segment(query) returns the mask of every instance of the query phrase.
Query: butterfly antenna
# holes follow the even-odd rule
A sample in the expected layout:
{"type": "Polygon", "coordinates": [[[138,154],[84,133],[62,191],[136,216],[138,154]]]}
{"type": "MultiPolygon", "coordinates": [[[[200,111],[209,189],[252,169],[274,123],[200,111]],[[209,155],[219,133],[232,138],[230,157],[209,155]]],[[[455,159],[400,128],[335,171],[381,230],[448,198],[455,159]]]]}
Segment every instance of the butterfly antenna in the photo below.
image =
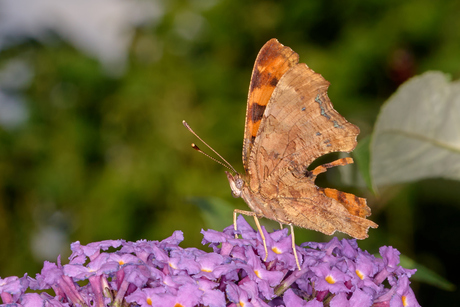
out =
{"type": "Polygon", "coordinates": [[[202,151],[197,145],[193,143],[191,144],[192,148],[196,150],[209,158],[214,161],[220,164],[235,173],[237,173],[237,172],[227,160],[226,160],[216,151],[204,141],[194,132],[185,120],[181,121],[185,127],[196,137],[204,144],[216,154],[221,160],[225,162],[225,164],[211,156],[202,151]]]}

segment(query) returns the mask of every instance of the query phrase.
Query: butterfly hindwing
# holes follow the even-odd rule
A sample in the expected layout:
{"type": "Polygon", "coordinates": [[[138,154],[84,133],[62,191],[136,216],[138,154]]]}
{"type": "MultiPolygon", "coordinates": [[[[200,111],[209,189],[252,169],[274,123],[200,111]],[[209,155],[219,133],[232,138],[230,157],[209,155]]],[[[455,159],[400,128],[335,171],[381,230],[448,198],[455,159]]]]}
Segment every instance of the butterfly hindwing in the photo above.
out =
{"type": "Polygon", "coordinates": [[[337,231],[345,233],[355,238],[362,239],[368,237],[367,232],[369,227],[376,228],[377,224],[365,218],[370,214],[370,209],[367,207],[365,199],[357,197],[351,194],[331,189],[324,189],[317,187],[314,183],[316,176],[310,176],[298,177],[296,172],[287,171],[283,172],[278,171],[272,176],[271,180],[267,180],[261,188],[260,195],[265,201],[268,207],[276,209],[277,218],[281,217],[284,219],[280,222],[287,224],[291,223],[297,226],[318,231],[330,235],[337,231]],[[265,195],[272,195],[277,194],[275,198],[266,198],[265,195]]]}

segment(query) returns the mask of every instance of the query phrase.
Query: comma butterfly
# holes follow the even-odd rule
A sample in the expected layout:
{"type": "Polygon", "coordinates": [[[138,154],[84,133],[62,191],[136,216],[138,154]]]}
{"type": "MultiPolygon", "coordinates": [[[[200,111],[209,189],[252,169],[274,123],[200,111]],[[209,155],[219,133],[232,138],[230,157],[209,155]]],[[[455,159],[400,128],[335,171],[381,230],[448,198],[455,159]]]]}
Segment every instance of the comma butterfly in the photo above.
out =
{"type": "MultiPolygon", "coordinates": [[[[265,260],[268,254],[264,236],[258,220],[261,216],[291,226],[292,244],[298,268],[300,267],[295,248],[293,225],[314,230],[330,235],[337,231],[345,233],[357,239],[366,239],[369,226],[375,228],[379,226],[366,218],[370,213],[370,209],[366,204],[366,200],[351,194],[328,188],[322,188],[315,185],[316,176],[331,167],[353,163],[352,157],[344,158],[318,166],[312,170],[308,170],[309,165],[317,158],[332,152],[350,152],[356,147],[359,128],[349,122],[334,109],[326,92],[330,83],[303,63],[298,63],[300,57],[292,49],[279,43],[276,39],[271,39],[261,49],[256,59],[249,88],[243,149],[243,163],[246,174],[239,174],[230,166],[232,172],[226,172],[234,198],[242,197],[252,211],[234,210],[234,225],[236,231],[236,217],[238,213],[253,216],[263,240],[266,255],[265,260]]],[[[196,145],[191,146],[200,151],[196,145]]]]}

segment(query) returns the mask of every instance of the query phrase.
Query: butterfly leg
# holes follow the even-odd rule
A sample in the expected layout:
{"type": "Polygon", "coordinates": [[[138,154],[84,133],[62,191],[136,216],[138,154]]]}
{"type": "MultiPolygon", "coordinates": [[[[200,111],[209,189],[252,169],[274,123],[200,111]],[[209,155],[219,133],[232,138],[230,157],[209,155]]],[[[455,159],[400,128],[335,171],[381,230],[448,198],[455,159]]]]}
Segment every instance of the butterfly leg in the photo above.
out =
{"type": "MultiPolygon", "coordinates": [[[[233,214],[234,222],[234,229],[236,232],[237,228],[236,219],[238,213],[249,216],[253,216],[258,230],[261,236],[263,243],[265,252],[265,256],[264,261],[266,261],[268,256],[268,251],[266,243],[266,240],[260,224],[257,216],[254,212],[250,211],[246,211],[237,209],[235,209],[233,214]]],[[[238,235],[235,233],[235,238],[238,238],[238,235]]]]}
{"type": "Polygon", "coordinates": [[[260,234],[263,242],[265,252],[265,256],[264,261],[266,261],[268,256],[268,252],[267,248],[266,241],[264,234],[262,230],[258,219],[256,215],[254,213],[254,219],[260,234]]]}
{"type": "Polygon", "coordinates": [[[235,233],[235,239],[238,239],[238,234],[236,233],[237,229],[237,224],[236,222],[237,218],[237,214],[240,213],[236,210],[234,210],[233,215],[233,222],[235,233]]]}
{"type": "Polygon", "coordinates": [[[293,225],[291,222],[289,225],[291,229],[291,231],[292,247],[293,251],[297,266],[300,272],[301,269],[298,258],[297,252],[296,250],[295,239],[293,225]]]}

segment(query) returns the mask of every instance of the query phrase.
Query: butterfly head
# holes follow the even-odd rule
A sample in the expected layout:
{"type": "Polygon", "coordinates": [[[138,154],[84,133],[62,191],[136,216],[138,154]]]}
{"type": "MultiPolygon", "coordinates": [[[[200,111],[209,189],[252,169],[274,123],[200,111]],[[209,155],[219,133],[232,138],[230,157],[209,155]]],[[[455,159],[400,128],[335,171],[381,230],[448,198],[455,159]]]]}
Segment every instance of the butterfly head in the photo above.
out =
{"type": "Polygon", "coordinates": [[[233,197],[238,198],[239,196],[240,198],[243,190],[244,182],[244,181],[240,174],[236,173],[237,174],[233,175],[229,172],[227,170],[226,173],[232,192],[233,197]]]}

